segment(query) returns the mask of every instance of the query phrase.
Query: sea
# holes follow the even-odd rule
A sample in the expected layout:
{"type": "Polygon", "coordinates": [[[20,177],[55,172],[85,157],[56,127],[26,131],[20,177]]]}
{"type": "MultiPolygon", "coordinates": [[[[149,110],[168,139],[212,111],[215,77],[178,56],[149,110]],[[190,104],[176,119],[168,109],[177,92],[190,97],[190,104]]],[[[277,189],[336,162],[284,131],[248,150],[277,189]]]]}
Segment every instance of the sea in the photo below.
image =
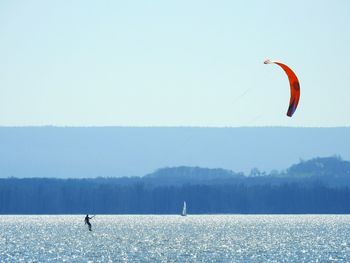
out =
{"type": "Polygon", "coordinates": [[[88,227],[84,223],[84,215],[0,215],[0,262],[350,262],[350,215],[190,215],[186,216],[174,215],[97,215],[91,220],[92,226],[92,231],[88,231],[88,227]]]}

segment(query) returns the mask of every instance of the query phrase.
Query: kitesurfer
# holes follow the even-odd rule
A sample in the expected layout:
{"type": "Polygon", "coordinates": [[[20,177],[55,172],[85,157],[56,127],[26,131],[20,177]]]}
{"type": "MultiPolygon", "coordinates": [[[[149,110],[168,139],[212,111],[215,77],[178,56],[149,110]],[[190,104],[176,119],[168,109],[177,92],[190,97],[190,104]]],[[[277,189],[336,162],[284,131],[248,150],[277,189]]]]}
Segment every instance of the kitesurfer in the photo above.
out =
{"type": "Polygon", "coordinates": [[[88,226],[89,231],[92,231],[91,226],[91,224],[89,220],[93,218],[95,216],[89,217],[89,215],[87,214],[84,221],[86,222],[84,223],[88,225],[88,226]]]}

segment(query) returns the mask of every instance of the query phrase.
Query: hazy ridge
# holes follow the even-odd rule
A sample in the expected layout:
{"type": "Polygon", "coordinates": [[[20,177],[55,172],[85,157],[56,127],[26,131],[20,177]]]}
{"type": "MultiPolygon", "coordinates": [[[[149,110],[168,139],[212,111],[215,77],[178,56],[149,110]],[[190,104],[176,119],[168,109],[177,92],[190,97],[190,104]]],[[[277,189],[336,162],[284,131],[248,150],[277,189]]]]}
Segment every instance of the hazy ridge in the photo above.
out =
{"type": "Polygon", "coordinates": [[[143,176],[163,167],[186,166],[195,166],[209,168],[221,168],[238,172],[248,173],[255,167],[262,171],[283,170],[302,159],[308,160],[317,156],[322,157],[336,155],[340,155],[346,160],[350,160],[350,128],[290,128],[276,127],[240,128],[151,127],[24,127],[0,127],[0,177],[44,177],[77,178],[143,176]]]}

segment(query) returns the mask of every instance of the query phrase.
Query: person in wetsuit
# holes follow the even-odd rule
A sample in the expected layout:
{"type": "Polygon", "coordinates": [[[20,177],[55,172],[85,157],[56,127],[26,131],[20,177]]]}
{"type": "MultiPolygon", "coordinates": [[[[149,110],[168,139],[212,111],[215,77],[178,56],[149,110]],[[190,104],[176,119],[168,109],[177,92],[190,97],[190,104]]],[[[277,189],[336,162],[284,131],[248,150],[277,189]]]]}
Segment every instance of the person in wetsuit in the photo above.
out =
{"type": "Polygon", "coordinates": [[[88,225],[89,232],[90,231],[92,231],[91,226],[91,224],[89,220],[93,218],[94,216],[93,217],[89,217],[89,215],[87,214],[84,221],[86,222],[84,223],[88,225]]]}

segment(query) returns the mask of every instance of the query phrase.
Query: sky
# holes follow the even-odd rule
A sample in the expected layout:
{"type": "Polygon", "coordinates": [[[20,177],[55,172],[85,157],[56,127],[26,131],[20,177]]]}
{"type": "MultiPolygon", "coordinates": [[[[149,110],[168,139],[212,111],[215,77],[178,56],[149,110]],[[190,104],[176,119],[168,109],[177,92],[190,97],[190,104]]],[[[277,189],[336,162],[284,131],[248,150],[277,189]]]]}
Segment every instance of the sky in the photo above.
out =
{"type": "Polygon", "coordinates": [[[0,1],[0,126],[40,126],[44,125],[67,126],[187,126],[222,127],[260,126],[325,127],[350,126],[350,109],[349,105],[350,61],[350,1],[276,1],[207,1],[203,0],[169,1],[156,0],[152,1],[11,1],[0,1]],[[290,96],[288,81],[282,70],[277,65],[264,65],[263,61],[268,58],[279,60],[289,65],[298,75],[301,86],[301,97],[298,108],[292,119],[286,116],[290,96]]]}

